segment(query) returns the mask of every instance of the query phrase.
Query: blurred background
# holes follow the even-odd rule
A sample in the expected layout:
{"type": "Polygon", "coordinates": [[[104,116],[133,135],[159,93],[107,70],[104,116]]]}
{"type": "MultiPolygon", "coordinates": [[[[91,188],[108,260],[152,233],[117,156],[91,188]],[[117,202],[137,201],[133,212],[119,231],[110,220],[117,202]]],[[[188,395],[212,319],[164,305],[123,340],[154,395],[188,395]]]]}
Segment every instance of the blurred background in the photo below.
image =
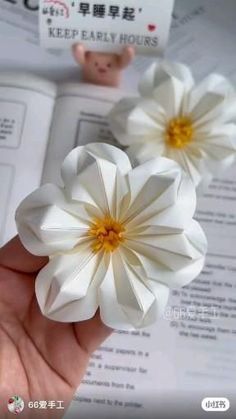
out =
{"type": "MultiPolygon", "coordinates": [[[[196,77],[202,77],[212,71],[216,70],[228,76],[236,82],[236,66],[235,51],[236,29],[235,21],[236,13],[236,0],[176,0],[175,5],[169,44],[166,54],[168,58],[184,62],[192,67],[196,77]]],[[[39,48],[38,25],[38,0],[0,0],[0,69],[30,70],[39,75],[58,81],[67,79],[78,80],[79,71],[71,56],[70,51],[46,51],[39,48]]],[[[135,88],[140,74],[152,60],[142,57],[138,57],[125,75],[123,83],[125,87],[135,88]]]]}

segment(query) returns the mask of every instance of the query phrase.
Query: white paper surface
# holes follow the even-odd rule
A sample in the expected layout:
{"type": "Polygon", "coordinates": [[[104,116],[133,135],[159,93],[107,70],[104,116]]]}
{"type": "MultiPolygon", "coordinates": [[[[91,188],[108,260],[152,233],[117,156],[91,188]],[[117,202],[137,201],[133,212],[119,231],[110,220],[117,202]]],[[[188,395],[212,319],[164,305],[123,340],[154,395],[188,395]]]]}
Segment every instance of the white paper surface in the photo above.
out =
{"type": "Polygon", "coordinates": [[[47,145],[56,91],[56,86],[52,83],[35,78],[28,75],[20,76],[16,73],[6,74],[1,73],[0,78],[0,179],[1,186],[0,191],[1,202],[0,221],[0,244],[2,244],[12,237],[16,232],[14,220],[14,215],[16,207],[24,197],[40,184],[47,145]]]}
{"type": "Polygon", "coordinates": [[[79,42],[84,44],[88,50],[92,50],[120,53],[125,46],[133,45],[138,54],[151,55],[159,55],[164,52],[168,38],[174,0],[146,0],[145,3],[141,0],[120,0],[116,6],[112,0],[104,0],[100,3],[93,1],[82,2],[78,0],[72,2],[68,1],[55,2],[55,0],[40,0],[40,34],[41,44],[47,48],[67,48],[75,43],[79,42]]]}

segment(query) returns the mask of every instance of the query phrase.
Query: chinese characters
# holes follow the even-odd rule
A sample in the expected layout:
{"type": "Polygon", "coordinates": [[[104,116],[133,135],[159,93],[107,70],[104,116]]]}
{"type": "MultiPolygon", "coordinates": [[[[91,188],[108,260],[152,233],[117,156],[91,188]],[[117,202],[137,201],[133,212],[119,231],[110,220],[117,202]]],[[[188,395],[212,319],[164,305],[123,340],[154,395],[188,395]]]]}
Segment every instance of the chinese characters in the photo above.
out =
{"type": "Polygon", "coordinates": [[[88,15],[92,15],[94,17],[102,19],[102,18],[106,18],[108,16],[112,18],[113,19],[120,18],[123,20],[129,21],[131,22],[136,20],[136,16],[138,12],[141,14],[142,10],[141,8],[137,9],[132,7],[122,7],[118,5],[111,5],[107,6],[106,4],[95,4],[91,5],[90,3],[86,2],[80,2],[78,6],[78,13],[85,17],[88,15]]]}
{"type": "Polygon", "coordinates": [[[65,16],[65,12],[64,9],[57,8],[54,6],[50,6],[48,7],[44,7],[42,11],[43,16],[44,15],[48,15],[52,17],[59,17],[59,16],[63,17],[65,16]]]}
{"type": "Polygon", "coordinates": [[[41,400],[37,401],[30,401],[28,404],[28,408],[31,409],[52,409],[63,410],[65,409],[64,405],[64,401],[58,401],[52,400],[48,401],[44,400],[41,400]]]}

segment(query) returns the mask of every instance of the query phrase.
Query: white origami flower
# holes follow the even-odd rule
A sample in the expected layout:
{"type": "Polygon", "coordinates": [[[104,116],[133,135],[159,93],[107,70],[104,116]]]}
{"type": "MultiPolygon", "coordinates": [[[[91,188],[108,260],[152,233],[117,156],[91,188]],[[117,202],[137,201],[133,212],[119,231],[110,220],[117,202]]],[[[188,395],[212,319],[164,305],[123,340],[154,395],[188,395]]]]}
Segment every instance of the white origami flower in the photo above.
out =
{"type": "Polygon", "coordinates": [[[62,168],[62,177],[65,187],[61,188],[50,184],[42,187],[31,195],[22,203],[17,211],[16,218],[20,237],[25,247],[31,252],[37,255],[50,255],[49,264],[41,270],[36,281],[36,293],[42,313],[51,319],[64,322],[82,321],[93,317],[99,307],[103,323],[113,328],[122,329],[138,328],[150,325],[164,312],[170,288],[186,285],[198,275],[203,267],[206,250],[206,238],[198,223],[192,219],[196,204],[196,196],[193,184],[176,163],[163,158],[155,159],[133,170],[126,154],[113,146],[102,144],[91,144],[73,150],[66,159],[62,168]]]}
{"type": "Polygon", "coordinates": [[[143,162],[156,156],[163,156],[177,161],[191,177],[196,187],[203,181],[206,185],[218,171],[234,162],[236,155],[236,124],[231,122],[236,118],[236,98],[234,90],[224,77],[216,74],[212,74],[196,86],[189,68],[180,64],[163,62],[160,66],[154,63],[144,76],[140,84],[140,97],[124,99],[114,107],[110,115],[110,122],[113,133],[121,144],[130,147],[128,153],[136,158],[137,162],[143,162]]]}

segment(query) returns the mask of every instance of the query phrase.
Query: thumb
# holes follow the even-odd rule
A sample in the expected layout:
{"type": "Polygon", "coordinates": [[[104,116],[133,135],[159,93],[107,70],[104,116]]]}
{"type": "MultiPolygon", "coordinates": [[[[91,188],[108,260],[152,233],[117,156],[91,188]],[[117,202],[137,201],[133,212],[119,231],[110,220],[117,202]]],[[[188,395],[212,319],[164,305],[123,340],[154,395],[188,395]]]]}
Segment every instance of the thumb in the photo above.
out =
{"type": "Polygon", "coordinates": [[[38,271],[45,266],[48,262],[48,257],[38,257],[31,254],[24,248],[18,236],[13,238],[10,242],[0,249],[0,265],[3,267],[20,272],[27,273],[34,273],[38,271]]]}

